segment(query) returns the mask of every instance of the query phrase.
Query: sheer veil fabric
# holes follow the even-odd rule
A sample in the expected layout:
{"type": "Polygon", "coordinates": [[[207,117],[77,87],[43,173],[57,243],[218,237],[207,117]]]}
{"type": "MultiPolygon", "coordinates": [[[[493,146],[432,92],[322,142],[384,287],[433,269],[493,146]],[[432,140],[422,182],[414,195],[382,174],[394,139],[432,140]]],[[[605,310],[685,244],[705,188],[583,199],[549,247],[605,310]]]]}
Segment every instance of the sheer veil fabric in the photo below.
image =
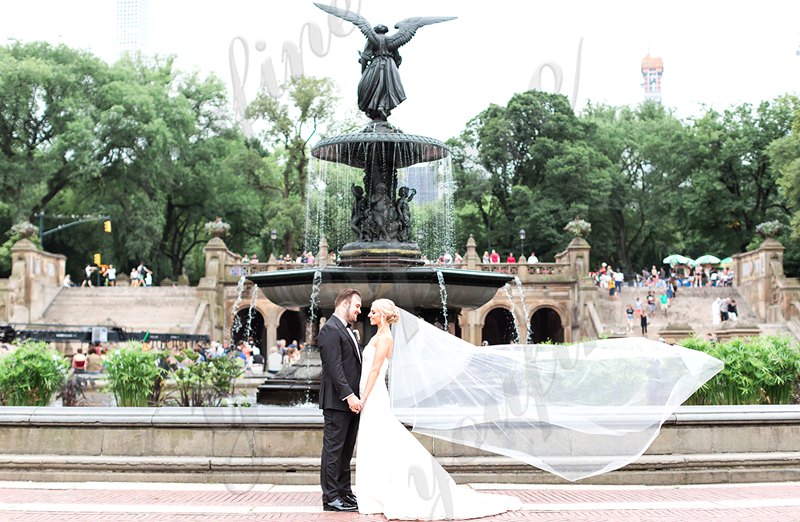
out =
{"type": "MultiPolygon", "coordinates": [[[[418,440],[393,416],[385,382],[388,360],[383,360],[378,378],[361,412],[356,455],[356,484],[359,512],[363,514],[382,514],[390,520],[431,520],[480,518],[518,509],[522,503],[517,497],[476,492],[467,486],[458,486],[444,469],[418,440]]],[[[375,346],[371,342],[363,351],[364,369],[360,384],[362,396],[375,355],[375,346]]]]}
{"type": "Polygon", "coordinates": [[[402,309],[399,323],[393,327],[394,347],[389,373],[391,407],[395,416],[418,433],[507,456],[573,481],[612,471],[636,460],[656,438],[663,423],[690,395],[723,368],[722,362],[701,352],[638,338],[599,340],[567,346],[547,345],[505,345],[478,347],[442,331],[402,309]]]}

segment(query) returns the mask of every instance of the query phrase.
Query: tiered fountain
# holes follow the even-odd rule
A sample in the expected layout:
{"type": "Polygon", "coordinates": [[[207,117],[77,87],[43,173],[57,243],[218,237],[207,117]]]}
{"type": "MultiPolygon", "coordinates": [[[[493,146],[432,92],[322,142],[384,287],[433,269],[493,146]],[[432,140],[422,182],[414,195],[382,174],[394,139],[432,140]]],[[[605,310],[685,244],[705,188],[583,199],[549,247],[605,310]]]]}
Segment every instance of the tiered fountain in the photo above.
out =
{"type": "MultiPolygon", "coordinates": [[[[362,293],[362,309],[367,310],[376,298],[389,298],[399,306],[435,323],[453,324],[463,308],[477,308],[489,301],[500,287],[512,280],[512,276],[471,270],[425,266],[419,246],[415,241],[409,205],[416,191],[414,187],[398,186],[398,169],[446,158],[450,152],[442,142],[428,137],[406,134],[386,121],[392,109],[406,98],[396,69],[400,61],[397,48],[407,42],[421,26],[453,19],[441,17],[411,18],[397,24],[395,34],[387,36],[388,29],[381,25],[372,28],[360,15],[325,5],[314,4],[327,12],[356,24],[367,37],[367,46],[361,54],[362,77],[358,87],[358,106],[372,121],[361,132],[337,136],[321,141],[311,152],[315,158],[363,169],[363,186],[353,186],[350,227],[356,240],[342,246],[337,266],[259,273],[249,277],[265,294],[270,301],[284,307],[304,309],[311,322],[310,335],[300,361],[259,387],[258,402],[262,404],[289,404],[315,400],[321,371],[320,355],[313,347],[320,319],[333,313],[335,295],[343,288],[356,288],[362,293]]],[[[364,312],[359,329],[364,335],[361,342],[366,343],[373,333],[364,312]]],[[[320,250],[325,249],[325,242],[321,240],[320,250]]]]}

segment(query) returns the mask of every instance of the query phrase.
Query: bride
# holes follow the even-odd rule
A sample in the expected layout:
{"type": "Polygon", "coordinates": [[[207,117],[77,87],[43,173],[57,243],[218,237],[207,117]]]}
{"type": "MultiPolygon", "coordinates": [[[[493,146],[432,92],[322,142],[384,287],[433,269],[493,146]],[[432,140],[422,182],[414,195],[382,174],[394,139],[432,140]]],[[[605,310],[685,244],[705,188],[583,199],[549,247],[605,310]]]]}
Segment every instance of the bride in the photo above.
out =
{"type": "Polygon", "coordinates": [[[399,420],[411,426],[416,433],[510,457],[573,481],[619,469],[639,458],[658,436],[661,426],[693,393],[722,369],[722,362],[702,352],[640,338],[602,339],[569,345],[502,345],[478,347],[440,330],[396,306],[388,299],[375,300],[368,317],[379,330],[364,350],[360,386],[361,408],[357,448],[356,471],[359,511],[364,514],[381,513],[393,519],[442,519],[477,518],[519,508],[520,500],[508,496],[480,494],[468,488],[460,488],[399,420]],[[385,382],[390,359],[391,398],[385,382]]]}
{"type": "Polygon", "coordinates": [[[364,350],[360,389],[362,405],[356,455],[356,478],[359,512],[363,514],[383,513],[388,519],[419,519],[426,520],[478,518],[520,508],[520,500],[514,497],[478,493],[467,487],[457,486],[451,477],[414,436],[397,420],[392,411],[385,379],[394,344],[390,326],[398,322],[400,314],[394,303],[387,299],[378,299],[373,303],[368,316],[371,324],[378,327],[378,331],[364,350]]]}

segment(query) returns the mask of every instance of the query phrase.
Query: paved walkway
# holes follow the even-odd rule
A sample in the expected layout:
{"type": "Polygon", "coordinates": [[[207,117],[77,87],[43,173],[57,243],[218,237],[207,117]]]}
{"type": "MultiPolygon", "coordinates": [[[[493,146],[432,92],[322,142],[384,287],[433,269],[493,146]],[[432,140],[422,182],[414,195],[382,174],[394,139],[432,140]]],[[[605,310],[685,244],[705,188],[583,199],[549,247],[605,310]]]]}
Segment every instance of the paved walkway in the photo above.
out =
{"type": "MultiPolygon", "coordinates": [[[[139,483],[50,483],[0,482],[0,521],[181,521],[255,521],[282,520],[348,522],[385,520],[380,516],[322,512],[319,489],[311,486],[233,485],[139,483]]],[[[517,496],[524,502],[522,510],[480,520],[520,521],[525,520],[558,521],[587,521],[630,520],[644,521],[685,520],[766,521],[800,521],[800,483],[776,483],[772,484],[752,484],[658,487],[616,486],[550,486],[473,484],[473,488],[517,496]]]]}

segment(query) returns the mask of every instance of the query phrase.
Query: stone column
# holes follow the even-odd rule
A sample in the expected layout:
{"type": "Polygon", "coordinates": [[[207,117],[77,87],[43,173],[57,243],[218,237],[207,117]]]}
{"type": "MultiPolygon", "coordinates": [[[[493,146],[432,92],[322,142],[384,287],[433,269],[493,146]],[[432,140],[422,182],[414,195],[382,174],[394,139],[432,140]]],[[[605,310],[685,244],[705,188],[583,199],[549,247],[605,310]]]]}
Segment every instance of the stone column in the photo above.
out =
{"type": "Polygon", "coordinates": [[[566,257],[565,261],[569,263],[571,271],[576,280],[577,294],[577,306],[573,309],[571,339],[578,339],[585,335],[588,335],[590,330],[584,322],[590,320],[590,314],[584,313],[590,302],[597,306],[597,293],[593,282],[588,275],[590,268],[590,254],[591,248],[588,242],[582,237],[574,237],[565,250],[566,257]]]}
{"type": "Polygon", "coordinates": [[[5,313],[11,322],[34,322],[41,317],[60,290],[65,273],[66,256],[40,251],[37,246],[28,239],[21,239],[11,247],[12,261],[12,272],[8,282],[5,300],[8,302],[5,313]]]}
{"type": "Polygon", "coordinates": [[[763,297],[761,301],[765,307],[762,317],[769,323],[782,322],[784,317],[781,302],[781,286],[778,282],[784,279],[783,265],[784,247],[780,242],[772,238],[766,238],[758,250],[758,257],[763,268],[763,277],[760,282],[760,293],[763,297]]]}
{"type": "Polygon", "coordinates": [[[481,263],[481,259],[477,252],[475,239],[471,233],[467,242],[466,248],[466,252],[463,258],[463,261],[467,269],[473,269],[471,270],[479,269],[478,265],[481,263]]]}
{"type": "Polygon", "coordinates": [[[224,288],[227,277],[225,264],[238,261],[236,256],[230,252],[221,237],[214,237],[204,246],[205,260],[205,276],[198,285],[198,291],[209,307],[209,317],[211,324],[211,330],[210,334],[215,341],[223,342],[226,329],[225,296],[224,288]]]}
{"type": "MultiPolygon", "coordinates": [[[[329,252],[329,246],[326,238],[324,236],[320,237],[318,253],[315,259],[317,266],[324,267],[330,265],[331,263],[329,252]]],[[[274,256],[273,258],[271,254],[270,261],[274,261],[274,256]]]]}

